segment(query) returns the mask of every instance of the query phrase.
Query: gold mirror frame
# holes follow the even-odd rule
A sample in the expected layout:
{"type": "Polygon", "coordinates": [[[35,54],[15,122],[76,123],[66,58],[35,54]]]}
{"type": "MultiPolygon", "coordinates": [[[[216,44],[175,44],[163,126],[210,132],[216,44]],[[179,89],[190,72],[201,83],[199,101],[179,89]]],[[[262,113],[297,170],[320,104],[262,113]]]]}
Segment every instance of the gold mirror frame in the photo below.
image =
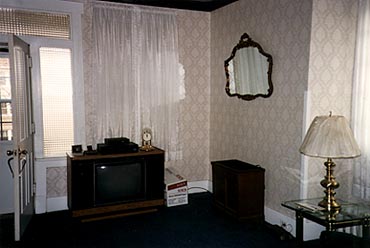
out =
{"type": "MultiPolygon", "coordinates": [[[[273,86],[271,78],[272,72],[272,64],[273,66],[272,56],[264,51],[261,46],[261,45],[251,39],[247,33],[244,33],[241,37],[239,42],[233,49],[230,57],[224,62],[224,66],[226,75],[226,85],[225,89],[227,94],[231,97],[237,96],[237,97],[247,101],[252,100],[258,97],[269,98],[272,94],[273,90],[273,86]],[[239,94],[238,92],[232,93],[230,90],[230,81],[231,77],[229,67],[230,63],[235,56],[238,51],[244,48],[249,48],[249,47],[258,49],[259,55],[266,57],[268,65],[267,76],[267,82],[268,88],[266,89],[267,93],[265,94],[261,93],[255,94],[239,94]]],[[[255,82],[245,82],[246,84],[250,84],[255,82]]]]}

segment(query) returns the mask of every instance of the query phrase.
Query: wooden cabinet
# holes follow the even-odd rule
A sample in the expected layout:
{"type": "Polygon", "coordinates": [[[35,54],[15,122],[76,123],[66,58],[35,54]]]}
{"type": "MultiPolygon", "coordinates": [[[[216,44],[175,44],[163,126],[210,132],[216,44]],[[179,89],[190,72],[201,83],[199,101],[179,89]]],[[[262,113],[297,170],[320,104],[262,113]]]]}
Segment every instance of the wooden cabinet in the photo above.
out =
{"type": "Polygon", "coordinates": [[[264,178],[265,170],[259,166],[253,165],[237,160],[226,160],[222,161],[217,161],[211,162],[212,166],[213,196],[214,203],[216,207],[235,217],[239,220],[249,220],[264,221],[264,178]]]}
{"type": "Polygon", "coordinates": [[[164,151],[156,148],[155,150],[146,152],[142,151],[131,153],[104,155],[75,155],[67,154],[68,206],[74,217],[82,217],[95,215],[98,218],[103,218],[109,215],[127,215],[135,213],[142,213],[154,210],[159,207],[164,205],[164,151]]]}

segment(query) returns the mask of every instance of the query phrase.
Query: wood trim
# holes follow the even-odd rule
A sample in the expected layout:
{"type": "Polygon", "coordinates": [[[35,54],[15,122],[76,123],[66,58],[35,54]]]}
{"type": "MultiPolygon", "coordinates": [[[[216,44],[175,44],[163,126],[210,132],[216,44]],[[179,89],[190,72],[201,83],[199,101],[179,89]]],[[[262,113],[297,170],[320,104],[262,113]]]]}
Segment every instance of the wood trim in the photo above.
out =
{"type": "Polygon", "coordinates": [[[157,200],[151,200],[147,201],[135,202],[123,204],[114,205],[98,207],[80,210],[73,210],[72,213],[72,217],[82,217],[86,216],[93,215],[108,213],[123,211],[128,211],[136,209],[150,208],[162,206],[164,205],[164,201],[163,199],[159,199],[157,200]]]}
{"type": "Polygon", "coordinates": [[[129,157],[146,156],[151,155],[164,154],[164,151],[158,148],[154,147],[154,150],[150,151],[140,151],[133,153],[127,153],[111,154],[101,155],[103,154],[89,155],[78,155],[70,153],[67,153],[67,156],[72,160],[76,160],[80,161],[87,160],[104,159],[117,158],[129,157]]]}

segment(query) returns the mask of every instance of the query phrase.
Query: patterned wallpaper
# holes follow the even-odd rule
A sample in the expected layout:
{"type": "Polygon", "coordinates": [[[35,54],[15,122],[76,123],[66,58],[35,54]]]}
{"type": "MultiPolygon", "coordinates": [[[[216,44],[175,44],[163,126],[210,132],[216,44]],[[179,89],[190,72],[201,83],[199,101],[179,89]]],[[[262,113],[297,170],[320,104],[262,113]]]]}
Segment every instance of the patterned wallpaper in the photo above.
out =
{"type": "MultiPolygon", "coordinates": [[[[356,0],[347,1],[343,0],[283,1],[267,0],[241,0],[232,5],[212,13],[211,22],[212,47],[211,52],[211,132],[210,151],[211,159],[236,158],[266,167],[266,206],[284,213],[290,214],[279,205],[285,199],[300,198],[301,182],[307,183],[308,196],[323,196],[319,183],[324,175],[323,161],[309,159],[307,181],[302,176],[303,170],[299,150],[304,132],[304,117],[310,123],[314,116],[326,114],[330,111],[350,117],[352,64],[354,47],[354,36],[357,10],[356,0]],[[274,62],[272,78],[274,86],[274,92],[271,98],[247,102],[234,98],[229,98],[224,91],[225,82],[222,67],[222,61],[229,56],[231,49],[236,43],[243,32],[247,32],[252,38],[261,44],[264,50],[272,54],[274,62]],[[305,109],[304,96],[305,91],[309,92],[311,105],[305,109]],[[305,111],[309,114],[306,118],[305,111]]],[[[343,186],[339,190],[348,192],[350,186],[350,173],[344,173],[351,170],[350,162],[336,161],[338,166],[337,176],[343,186]]]]}
{"type": "MultiPolygon", "coordinates": [[[[186,73],[185,80],[186,96],[181,105],[181,136],[183,148],[183,161],[166,165],[176,167],[179,172],[190,181],[211,179],[210,161],[233,158],[260,165],[266,169],[266,206],[283,213],[291,214],[280,206],[282,200],[299,198],[301,179],[301,156],[298,151],[304,132],[304,92],[308,90],[312,104],[309,106],[307,119],[308,125],[315,115],[327,114],[329,109],[336,113],[350,116],[350,104],[351,70],[353,54],[353,37],[355,28],[356,8],[355,0],[241,0],[211,13],[182,10],[178,10],[180,62],[184,65],[186,73]],[[265,51],[272,55],[274,64],[272,78],[274,86],[274,93],[270,98],[245,101],[227,96],[224,90],[225,82],[223,63],[244,32],[248,33],[253,39],[261,44],[265,51]]],[[[86,117],[86,126],[89,127],[91,108],[89,103],[91,64],[91,38],[90,33],[91,0],[74,0],[84,3],[83,34],[86,117]]],[[[66,196],[66,182],[65,169],[55,167],[47,169],[47,197],[66,196]]],[[[317,185],[323,174],[322,161],[309,161],[309,195],[322,195],[322,191],[317,185]]],[[[342,180],[341,190],[349,190],[342,184],[348,184],[349,178],[340,179],[344,171],[350,170],[350,165],[343,167],[341,162],[337,161],[338,167],[338,180],[342,180]]],[[[87,127],[87,144],[91,136],[87,127]]]]}
{"type": "Polygon", "coordinates": [[[181,10],[177,12],[178,20],[179,42],[179,49],[180,63],[184,64],[185,74],[185,84],[186,96],[181,105],[180,124],[181,122],[180,137],[182,141],[183,160],[169,163],[165,166],[173,166],[189,181],[209,180],[210,170],[209,154],[210,92],[210,41],[211,37],[210,32],[210,25],[211,17],[210,13],[205,12],[181,10]]]}
{"type": "MultiPolygon", "coordinates": [[[[351,116],[352,71],[353,67],[357,12],[357,0],[315,0],[313,4],[310,59],[308,87],[310,96],[309,116],[307,116],[308,126],[316,115],[328,115],[330,110],[336,115],[344,115],[349,121],[351,116]]],[[[319,184],[325,174],[324,159],[309,158],[308,163],[308,178],[313,179],[308,182],[308,196],[319,196],[323,195],[323,189],[319,184]]],[[[348,173],[352,167],[352,160],[337,160],[334,161],[337,165],[334,170],[334,174],[341,186],[337,191],[339,197],[343,198],[350,193],[352,182],[352,173],[348,173]]]]}
{"type": "Polygon", "coordinates": [[[280,205],[283,200],[299,198],[300,190],[301,157],[298,150],[302,140],[303,111],[304,107],[304,93],[307,86],[308,74],[312,1],[240,0],[231,6],[213,12],[211,18],[212,47],[211,52],[212,61],[211,66],[211,133],[210,150],[211,160],[229,158],[236,158],[251,163],[260,165],[266,169],[265,180],[265,206],[282,212],[280,205]],[[224,89],[225,85],[225,76],[223,70],[223,62],[230,54],[232,49],[245,31],[267,51],[273,58],[273,66],[272,79],[274,87],[274,91],[271,97],[266,99],[261,98],[251,101],[245,101],[227,96],[224,89]]]}
{"type": "Polygon", "coordinates": [[[66,196],[67,194],[67,167],[52,167],[48,168],[46,173],[47,181],[46,180],[47,188],[47,197],[49,198],[62,196],[66,196]]]}

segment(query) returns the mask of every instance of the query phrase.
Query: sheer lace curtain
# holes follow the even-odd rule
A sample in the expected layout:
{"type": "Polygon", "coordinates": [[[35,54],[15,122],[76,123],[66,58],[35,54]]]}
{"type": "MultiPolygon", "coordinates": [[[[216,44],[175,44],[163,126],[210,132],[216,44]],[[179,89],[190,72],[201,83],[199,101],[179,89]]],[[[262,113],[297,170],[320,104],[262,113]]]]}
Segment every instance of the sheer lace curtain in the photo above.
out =
{"type": "Polygon", "coordinates": [[[93,142],[98,143],[103,142],[106,137],[128,137],[134,142],[141,144],[141,129],[148,127],[152,129],[153,135],[153,145],[164,149],[169,160],[178,159],[179,152],[178,125],[178,112],[181,88],[181,82],[179,72],[178,48],[176,16],[172,11],[144,8],[129,5],[95,2],[93,9],[92,30],[93,44],[93,68],[92,83],[94,90],[93,103],[95,110],[93,133],[93,142]]]}
{"type": "Polygon", "coordinates": [[[352,125],[354,133],[361,150],[361,156],[355,160],[354,173],[354,184],[353,192],[355,196],[360,197],[365,200],[370,200],[370,117],[370,0],[359,0],[357,33],[354,75],[353,88],[352,125]]]}

